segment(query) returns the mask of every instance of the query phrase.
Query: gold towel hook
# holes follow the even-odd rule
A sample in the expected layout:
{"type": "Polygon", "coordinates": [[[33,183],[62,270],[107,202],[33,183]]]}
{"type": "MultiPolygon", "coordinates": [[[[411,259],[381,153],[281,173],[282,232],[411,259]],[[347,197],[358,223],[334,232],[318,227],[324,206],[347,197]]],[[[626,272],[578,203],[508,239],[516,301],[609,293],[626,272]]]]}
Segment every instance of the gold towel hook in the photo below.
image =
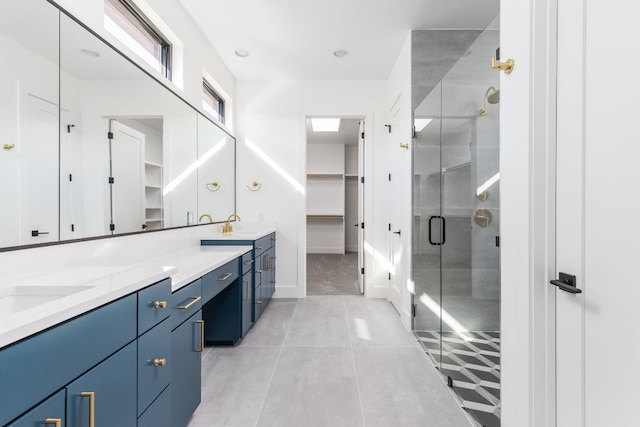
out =
{"type": "Polygon", "coordinates": [[[252,186],[247,185],[247,188],[251,191],[256,192],[260,190],[262,186],[262,184],[256,181],[255,181],[250,185],[252,186]]]}
{"type": "Polygon", "coordinates": [[[213,182],[211,183],[207,183],[205,184],[207,189],[212,192],[218,191],[221,187],[221,185],[217,182],[213,182]]]}
{"type": "Polygon", "coordinates": [[[409,144],[407,143],[400,143],[400,148],[402,148],[406,150],[410,149],[409,148],[409,144]]]}

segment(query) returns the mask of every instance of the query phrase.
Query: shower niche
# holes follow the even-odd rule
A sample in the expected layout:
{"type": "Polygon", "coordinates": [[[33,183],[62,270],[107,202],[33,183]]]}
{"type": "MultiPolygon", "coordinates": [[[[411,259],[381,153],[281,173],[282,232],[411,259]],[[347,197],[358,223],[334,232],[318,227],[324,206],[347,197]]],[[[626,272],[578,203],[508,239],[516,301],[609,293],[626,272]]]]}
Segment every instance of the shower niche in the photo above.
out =
{"type": "Polygon", "coordinates": [[[499,43],[498,18],[483,31],[462,31],[453,39],[457,40],[458,58],[441,74],[445,77],[428,85],[434,73],[424,73],[426,53],[434,39],[434,32],[413,31],[412,78],[415,134],[413,156],[413,212],[412,267],[415,313],[413,325],[414,334],[445,380],[455,391],[460,403],[479,426],[500,426],[500,258],[499,235],[500,220],[499,161],[499,74],[490,68],[490,59],[499,43]]]}

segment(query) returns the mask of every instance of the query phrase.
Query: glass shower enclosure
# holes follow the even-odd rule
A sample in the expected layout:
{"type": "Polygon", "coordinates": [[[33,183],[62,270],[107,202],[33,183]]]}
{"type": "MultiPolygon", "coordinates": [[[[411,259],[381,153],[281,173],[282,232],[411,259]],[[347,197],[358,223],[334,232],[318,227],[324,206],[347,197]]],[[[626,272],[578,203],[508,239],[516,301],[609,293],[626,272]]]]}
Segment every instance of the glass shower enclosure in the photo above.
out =
{"type": "Polygon", "coordinates": [[[481,426],[500,426],[500,226],[499,156],[499,73],[490,67],[490,60],[499,44],[498,18],[484,30],[480,31],[470,47],[414,110],[415,135],[413,155],[413,220],[412,267],[415,313],[413,328],[417,338],[447,382],[455,391],[462,405],[481,426]]]}

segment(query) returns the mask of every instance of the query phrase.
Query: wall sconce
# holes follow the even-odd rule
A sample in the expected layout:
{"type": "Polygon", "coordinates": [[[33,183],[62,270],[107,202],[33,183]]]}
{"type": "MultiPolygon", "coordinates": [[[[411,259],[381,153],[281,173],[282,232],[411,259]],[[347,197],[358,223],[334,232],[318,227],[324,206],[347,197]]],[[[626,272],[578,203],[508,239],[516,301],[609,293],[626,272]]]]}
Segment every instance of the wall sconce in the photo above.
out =
{"type": "Polygon", "coordinates": [[[256,181],[254,181],[251,185],[247,185],[247,188],[251,191],[256,192],[260,190],[262,186],[262,184],[256,181]]]}
{"type": "Polygon", "coordinates": [[[205,184],[207,189],[212,192],[214,192],[218,191],[221,187],[221,185],[217,182],[210,182],[212,183],[207,183],[205,184]]]}

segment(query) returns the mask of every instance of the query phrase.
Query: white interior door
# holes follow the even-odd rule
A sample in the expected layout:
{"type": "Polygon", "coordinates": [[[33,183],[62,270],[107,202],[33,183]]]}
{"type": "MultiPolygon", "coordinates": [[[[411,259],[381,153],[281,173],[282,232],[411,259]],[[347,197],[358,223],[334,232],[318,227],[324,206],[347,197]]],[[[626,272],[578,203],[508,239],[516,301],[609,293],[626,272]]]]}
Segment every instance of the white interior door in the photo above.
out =
{"type": "Polygon", "coordinates": [[[22,223],[20,244],[40,243],[58,241],[59,214],[58,207],[59,196],[58,163],[50,160],[58,158],[59,152],[59,130],[58,106],[35,96],[27,95],[27,115],[23,123],[27,126],[23,127],[24,136],[21,140],[20,159],[21,177],[20,181],[21,189],[20,193],[21,207],[20,215],[22,223]]]}
{"type": "Polygon", "coordinates": [[[111,142],[111,175],[115,180],[111,187],[111,214],[115,233],[122,233],[138,231],[142,231],[145,220],[144,159],[145,135],[115,120],[111,120],[111,131],[113,135],[111,142]]]}
{"type": "Polygon", "coordinates": [[[357,227],[358,233],[358,278],[360,293],[364,293],[364,230],[361,225],[364,224],[364,183],[362,178],[364,174],[364,121],[359,121],[358,146],[358,215],[357,227]]]}
{"type": "Polygon", "coordinates": [[[578,1],[559,2],[558,33],[557,270],[576,276],[576,285],[583,293],[574,294],[558,289],[556,301],[557,426],[575,426],[634,425],[638,423],[637,402],[640,371],[635,368],[635,357],[640,351],[640,341],[635,337],[640,289],[636,280],[640,235],[638,184],[640,180],[640,149],[637,119],[639,113],[637,83],[640,67],[638,61],[623,60],[636,49],[639,41],[634,29],[640,9],[638,3],[616,0],[605,2],[578,1]],[[607,58],[623,59],[620,67],[612,67],[607,58]]]}

